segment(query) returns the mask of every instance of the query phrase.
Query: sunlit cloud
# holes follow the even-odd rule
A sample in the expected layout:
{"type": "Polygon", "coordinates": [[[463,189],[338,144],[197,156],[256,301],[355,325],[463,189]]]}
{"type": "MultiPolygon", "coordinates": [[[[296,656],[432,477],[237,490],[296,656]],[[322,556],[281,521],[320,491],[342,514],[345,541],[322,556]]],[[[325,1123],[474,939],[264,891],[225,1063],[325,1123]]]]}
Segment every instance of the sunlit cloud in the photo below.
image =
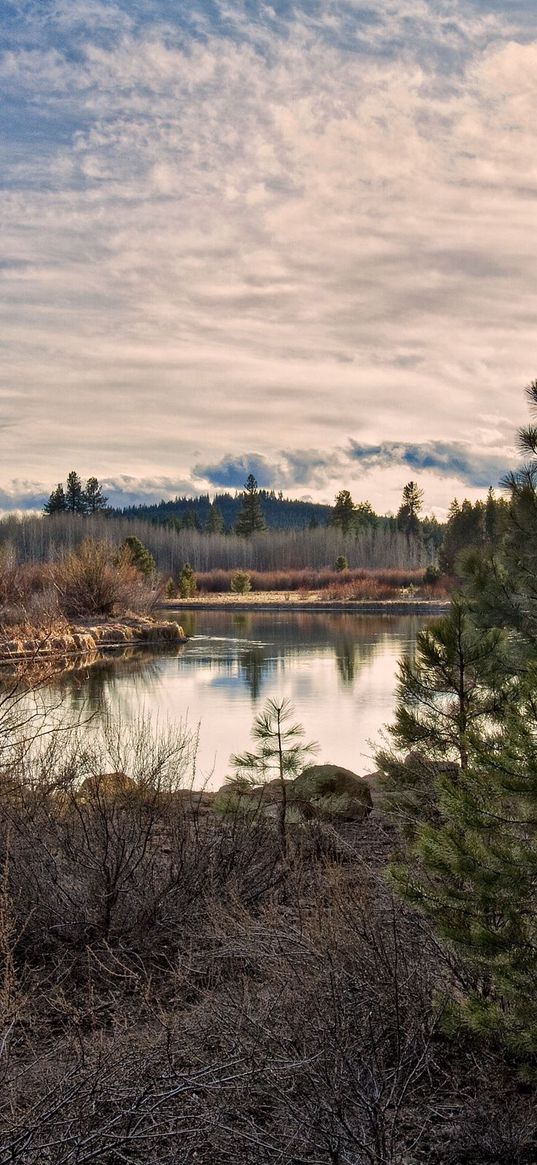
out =
{"type": "Polygon", "coordinates": [[[23,474],[47,490],[73,466],[119,485],[114,496],[149,496],[151,481],[163,489],[239,488],[250,470],[262,484],[330,500],[339,485],[368,490],[379,509],[394,505],[406,473],[423,476],[432,506],[449,504],[448,491],[459,484],[480,491],[500,477],[525,409],[521,390],[534,375],[537,168],[534,145],[537,110],[537,11],[532,3],[464,3],[454,0],[332,0],[289,3],[139,4],[59,2],[8,6],[0,78],[9,118],[1,158],[3,223],[2,398],[3,489],[23,474]]]}

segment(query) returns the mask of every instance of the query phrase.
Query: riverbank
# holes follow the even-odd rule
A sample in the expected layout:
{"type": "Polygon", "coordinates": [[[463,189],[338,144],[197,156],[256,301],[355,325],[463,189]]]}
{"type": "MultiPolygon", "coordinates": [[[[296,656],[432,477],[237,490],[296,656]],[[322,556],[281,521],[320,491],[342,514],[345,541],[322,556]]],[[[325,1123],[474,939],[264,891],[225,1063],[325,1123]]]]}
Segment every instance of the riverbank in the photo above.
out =
{"type": "Polygon", "coordinates": [[[253,592],[243,595],[228,593],[213,595],[204,594],[186,599],[172,599],[164,601],[161,605],[161,611],[176,612],[183,610],[206,610],[213,611],[223,609],[233,611],[291,611],[355,613],[369,615],[387,614],[392,615],[417,614],[429,615],[443,615],[449,610],[449,601],[445,599],[439,600],[401,597],[396,599],[382,600],[338,600],[323,598],[321,592],[317,591],[306,594],[297,592],[253,592]]]}
{"type": "Polygon", "coordinates": [[[68,622],[56,622],[51,627],[9,629],[0,638],[0,664],[6,664],[30,661],[51,661],[77,655],[90,655],[104,649],[129,646],[158,645],[177,645],[186,642],[186,636],[181,626],[175,621],[136,615],[129,615],[117,620],[99,620],[68,622]]]}

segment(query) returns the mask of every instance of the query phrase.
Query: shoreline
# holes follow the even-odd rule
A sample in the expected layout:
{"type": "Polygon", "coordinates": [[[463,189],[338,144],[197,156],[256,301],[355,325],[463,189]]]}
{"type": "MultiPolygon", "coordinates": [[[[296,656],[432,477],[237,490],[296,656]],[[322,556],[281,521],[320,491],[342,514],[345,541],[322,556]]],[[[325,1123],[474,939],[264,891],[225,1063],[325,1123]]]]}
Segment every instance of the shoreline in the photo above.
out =
{"type": "Polygon", "coordinates": [[[0,666],[29,663],[36,665],[79,656],[81,658],[110,649],[150,646],[178,646],[186,643],[187,638],[181,626],[174,620],[144,616],[126,616],[120,619],[97,621],[97,620],[66,623],[47,629],[35,629],[34,633],[4,636],[0,640],[0,666]]]}
{"type": "Polygon", "coordinates": [[[264,612],[319,612],[398,615],[411,614],[421,614],[442,615],[448,612],[450,605],[449,600],[409,599],[385,600],[322,600],[316,597],[311,599],[284,599],[269,592],[261,597],[261,591],[254,595],[237,597],[225,594],[215,598],[168,599],[159,609],[163,612],[199,611],[213,611],[218,610],[264,612]]]}

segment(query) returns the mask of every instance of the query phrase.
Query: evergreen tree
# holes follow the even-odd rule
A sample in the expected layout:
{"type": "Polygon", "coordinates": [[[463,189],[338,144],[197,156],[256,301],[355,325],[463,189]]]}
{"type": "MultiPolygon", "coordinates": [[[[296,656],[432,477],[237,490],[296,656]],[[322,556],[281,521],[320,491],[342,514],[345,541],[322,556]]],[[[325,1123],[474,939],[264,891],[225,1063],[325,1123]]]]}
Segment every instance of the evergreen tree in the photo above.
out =
{"type": "Polygon", "coordinates": [[[81,479],[74,469],[68,474],[65,492],[66,504],[66,508],[68,512],[82,514],[86,512],[86,504],[84,492],[81,479]]]}
{"type": "Polygon", "coordinates": [[[120,549],[120,553],[126,554],[130,559],[133,565],[144,577],[149,578],[156,572],[156,564],[152,554],[146,546],[135,536],[128,536],[124,541],[120,549]]]}
{"type": "Polygon", "coordinates": [[[210,507],[209,515],[205,529],[207,533],[211,534],[224,533],[224,520],[221,511],[214,500],[210,507]]]}
{"type": "Polygon", "coordinates": [[[356,517],[356,509],[349,490],[341,490],[336,496],[334,505],[331,516],[331,524],[338,528],[344,535],[353,529],[356,517]]]}
{"type": "Polygon", "coordinates": [[[494,492],[491,486],[487,494],[487,499],[485,504],[484,519],[484,529],[485,539],[489,546],[493,547],[495,545],[497,536],[497,508],[495,503],[494,492]]]}
{"type": "Polygon", "coordinates": [[[261,506],[257,482],[254,476],[250,473],[245,484],[241,507],[235,528],[236,533],[245,537],[250,537],[254,532],[266,530],[266,526],[261,506]]]}
{"type": "Polygon", "coordinates": [[[421,519],[421,535],[425,546],[432,562],[436,562],[438,557],[438,553],[443,543],[445,528],[443,524],[439,523],[436,517],[432,516],[421,519]]]}
{"type": "Polygon", "coordinates": [[[192,597],[196,593],[197,587],[197,583],[195,575],[191,566],[187,561],[184,565],[181,572],[179,582],[179,587],[180,597],[184,599],[192,597]]]}
{"type": "Polygon", "coordinates": [[[58,483],[57,487],[51,493],[48,500],[45,504],[43,508],[45,514],[50,515],[58,513],[66,512],[67,508],[67,503],[64,489],[62,483],[58,483]]]}
{"type": "Polygon", "coordinates": [[[411,481],[404,486],[401,503],[397,515],[397,521],[399,528],[409,535],[419,536],[420,531],[420,521],[419,516],[423,506],[423,501],[424,495],[423,490],[419,488],[415,482],[411,481]]]}
{"type": "Polygon", "coordinates": [[[281,701],[269,698],[261,712],[256,716],[251,732],[252,737],[258,742],[257,752],[248,752],[230,757],[237,776],[254,784],[267,781],[274,777],[279,781],[280,791],[278,826],[282,856],[287,854],[287,780],[298,775],[308,758],[316,751],[318,746],[314,743],[303,743],[304,731],[302,725],[293,721],[294,710],[288,698],[281,701]]]}
{"type": "Polygon", "coordinates": [[[388,731],[396,750],[386,748],[377,755],[377,763],[387,778],[384,785],[387,804],[397,815],[404,831],[411,835],[424,819],[435,815],[437,803],[436,779],[441,772],[465,770],[483,738],[494,733],[508,701],[513,696],[514,680],[510,675],[506,657],[507,647],[505,633],[499,629],[484,630],[476,625],[467,602],[460,595],[452,601],[449,614],[431,623],[418,634],[414,656],[405,655],[399,663],[396,696],[395,721],[388,731]]]}
{"type": "Polygon", "coordinates": [[[194,530],[201,533],[201,522],[195,509],[191,505],[185,513],[180,524],[180,528],[184,530],[194,530]]]}
{"type": "Polygon", "coordinates": [[[93,514],[104,511],[107,507],[108,499],[103,493],[102,488],[97,478],[93,476],[87,480],[84,492],[85,509],[88,514],[93,514]]]}
{"type": "Polygon", "coordinates": [[[233,593],[244,594],[249,593],[252,588],[252,582],[250,574],[245,571],[235,571],[231,577],[230,584],[230,588],[233,593]]]}
{"type": "Polygon", "coordinates": [[[485,542],[485,508],[482,502],[471,503],[466,498],[460,506],[455,498],[449,509],[448,519],[443,542],[440,552],[440,564],[443,571],[450,574],[454,573],[458,568],[458,564],[463,551],[482,547],[485,542]]]}
{"type": "Polygon", "coordinates": [[[355,509],[354,525],[356,530],[375,527],[378,523],[378,517],[369,502],[365,501],[356,504],[355,509]]]}
{"type": "MultiPolygon", "coordinates": [[[[499,1040],[525,1056],[537,1056],[537,484],[537,428],[531,426],[520,434],[521,447],[533,456],[527,465],[507,479],[510,501],[503,540],[468,557],[465,587],[467,612],[479,637],[492,643],[492,657],[475,661],[480,714],[499,692],[504,696],[500,707],[464,733],[464,746],[459,765],[434,773],[434,811],[427,814],[417,800],[410,843],[392,874],[402,893],[433,919],[439,934],[463,960],[452,1017],[473,1030],[499,1040]]],[[[450,703],[438,702],[433,676],[425,676],[420,700],[430,721],[429,746],[432,754],[444,728],[450,703]]],[[[414,740],[412,715],[399,708],[400,739],[414,740]]],[[[537,406],[537,383],[529,387],[531,403],[537,406]]]]}
{"type": "Polygon", "coordinates": [[[421,826],[414,848],[412,862],[393,868],[393,877],[404,895],[432,919],[439,934],[466,964],[466,992],[458,988],[451,1012],[451,1022],[498,1041],[524,1057],[537,1055],[537,779],[537,675],[532,675],[528,699],[512,705],[492,748],[490,739],[474,752],[471,765],[462,773],[444,773],[438,781],[439,820],[421,826]]]}

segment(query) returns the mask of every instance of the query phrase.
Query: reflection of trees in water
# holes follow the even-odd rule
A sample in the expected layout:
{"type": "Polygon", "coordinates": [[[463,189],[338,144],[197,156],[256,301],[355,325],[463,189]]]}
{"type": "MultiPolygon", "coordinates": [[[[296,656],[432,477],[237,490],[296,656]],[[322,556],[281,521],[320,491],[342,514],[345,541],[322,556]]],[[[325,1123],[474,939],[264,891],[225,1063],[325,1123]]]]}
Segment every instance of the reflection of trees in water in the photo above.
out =
{"type": "Polygon", "coordinates": [[[228,644],[220,636],[218,643],[213,650],[209,639],[203,654],[195,653],[186,656],[185,663],[188,668],[197,671],[201,669],[216,673],[216,682],[221,678],[232,683],[243,683],[249,690],[251,697],[255,701],[261,692],[263,684],[269,673],[273,672],[278,664],[274,656],[279,657],[287,653],[280,652],[271,645],[269,656],[266,648],[256,643],[249,643],[246,639],[242,647],[234,637],[228,644]]]}
{"type": "Polygon", "coordinates": [[[241,674],[249,689],[252,700],[255,701],[260,694],[264,680],[270,672],[274,671],[276,664],[275,658],[266,658],[263,648],[255,647],[240,653],[239,658],[239,663],[241,674]]]}
{"type": "Polygon", "coordinates": [[[232,616],[232,625],[235,630],[239,632],[245,632],[248,636],[252,637],[252,616],[249,614],[241,613],[237,613],[232,616]]]}
{"type": "Polygon", "coordinates": [[[355,677],[356,653],[356,646],[353,640],[344,637],[335,642],[335,652],[337,669],[344,685],[349,687],[353,684],[355,677]]]}
{"type": "Polygon", "coordinates": [[[335,658],[341,683],[348,688],[352,687],[361,669],[388,639],[399,655],[413,650],[416,634],[428,621],[420,616],[376,616],[337,612],[262,612],[258,613],[204,612],[189,612],[188,635],[206,638],[203,652],[199,654],[200,644],[185,645],[171,652],[132,647],[96,655],[93,662],[72,660],[70,669],[60,673],[49,687],[54,693],[66,696],[73,707],[84,712],[100,713],[117,704],[120,698],[122,681],[128,679],[134,702],[142,702],[153,695],[161,679],[161,661],[175,654],[188,670],[206,668],[248,688],[252,700],[257,701],[271,676],[285,660],[306,659],[309,654],[335,658]],[[210,643],[211,635],[220,642],[210,643]]]}
{"type": "Polygon", "coordinates": [[[61,672],[50,686],[63,697],[68,697],[74,705],[82,704],[89,713],[101,713],[115,699],[122,680],[128,678],[136,691],[142,696],[152,689],[159,676],[158,660],[161,655],[139,648],[126,648],[120,652],[114,651],[94,657],[74,666],[70,670],[61,672]]]}
{"type": "Polygon", "coordinates": [[[278,654],[286,655],[294,646],[302,651],[309,646],[330,646],[338,639],[345,637],[357,645],[388,639],[414,640],[417,631],[424,625],[424,617],[413,615],[375,615],[334,611],[326,612],[284,612],[234,613],[223,611],[195,611],[192,625],[192,634],[205,636],[226,637],[233,633],[239,637],[269,643],[278,654]]]}
{"type": "Polygon", "coordinates": [[[347,635],[338,635],[334,642],[337,670],[345,687],[352,687],[354,681],[360,670],[378,651],[380,639],[372,639],[368,637],[367,641],[361,642],[347,635]]]}
{"type": "MultiPolygon", "coordinates": [[[[416,615],[375,615],[345,612],[236,612],[195,612],[194,634],[224,638],[232,632],[234,638],[245,638],[244,648],[239,650],[238,660],[240,671],[248,685],[253,699],[258,697],[268,674],[275,669],[278,660],[302,656],[308,651],[321,647],[328,651],[333,649],[339,676],[346,687],[352,686],[361,668],[367,664],[386,640],[398,642],[398,655],[412,648],[417,632],[424,624],[424,618],[416,615]],[[267,648],[259,647],[259,640],[269,646],[270,658],[266,657],[267,648]],[[257,645],[247,643],[248,639],[258,641],[257,645]]],[[[226,671],[224,660],[220,659],[216,666],[226,671]]]]}

